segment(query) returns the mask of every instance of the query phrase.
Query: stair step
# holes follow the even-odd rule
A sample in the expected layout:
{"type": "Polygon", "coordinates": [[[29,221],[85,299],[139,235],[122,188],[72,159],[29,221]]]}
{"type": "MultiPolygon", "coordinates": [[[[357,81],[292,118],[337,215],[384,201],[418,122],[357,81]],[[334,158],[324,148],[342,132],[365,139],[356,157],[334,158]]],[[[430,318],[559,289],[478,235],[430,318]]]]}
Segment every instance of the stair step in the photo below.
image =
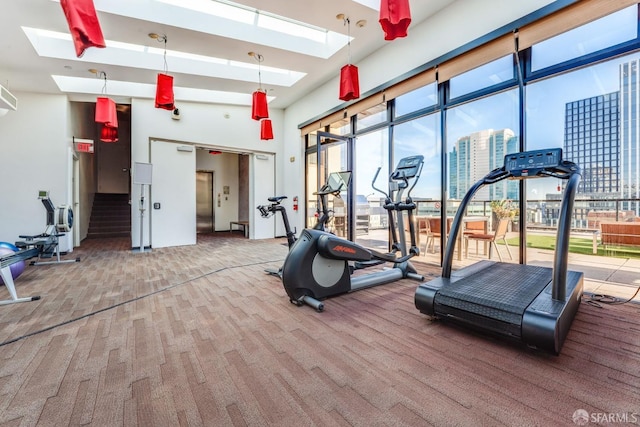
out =
{"type": "Polygon", "coordinates": [[[122,237],[127,237],[131,236],[129,231],[124,231],[122,232],[97,232],[93,233],[89,232],[86,238],[89,239],[103,238],[122,237]]]}
{"type": "Polygon", "coordinates": [[[101,212],[99,213],[95,213],[97,214],[92,213],[91,218],[92,222],[95,219],[100,221],[105,220],[129,221],[130,219],[130,215],[127,211],[127,214],[122,213],[118,212],[111,214],[105,212],[101,212]]]}
{"type": "Polygon", "coordinates": [[[129,194],[118,194],[99,193],[95,194],[89,226],[86,238],[130,237],[131,229],[131,208],[129,194]]]}

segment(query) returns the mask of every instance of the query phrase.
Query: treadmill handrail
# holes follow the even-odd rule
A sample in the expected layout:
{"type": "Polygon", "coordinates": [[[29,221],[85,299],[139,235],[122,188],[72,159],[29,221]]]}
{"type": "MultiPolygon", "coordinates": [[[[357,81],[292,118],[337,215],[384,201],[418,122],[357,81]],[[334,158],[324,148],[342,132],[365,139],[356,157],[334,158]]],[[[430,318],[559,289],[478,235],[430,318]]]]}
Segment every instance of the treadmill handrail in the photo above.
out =
{"type": "Polygon", "coordinates": [[[560,300],[564,301],[566,297],[566,285],[568,265],[568,257],[561,254],[568,254],[569,246],[571,223],[571,213],[573,210],[574,201],[580,179],[580,169],[576,166],[578,173],[572,173],[569,177],[564,196],[561,204],[557,230],[556,247],[554,254],[554,258],[552,280],[552,298],[555,300],[560,300]]]}
{"type": "Polygon", "coordinates": [[[556,249],[554,255],[552,286],[552,298],[562,300],[566,297],[566,279],[568,267],[567,259],[561,255],[568,252],[571,220],[571,213],[581,174],[581,168],[576,164],[566,160],[553,169],[543,169],[536,175],[524,177],[515,177],[503,167],[495,169],[474,184],[467,192],[462,200],[452,223],[443,260],[442,278],[450,278],[453,258],[457,238],[467,206],[479,189],[487,184],[492,184],[508,178],[525,179],[544,177],[553,177],[569,180],[565,190],[561,205],[556,240],[556,249]]]}

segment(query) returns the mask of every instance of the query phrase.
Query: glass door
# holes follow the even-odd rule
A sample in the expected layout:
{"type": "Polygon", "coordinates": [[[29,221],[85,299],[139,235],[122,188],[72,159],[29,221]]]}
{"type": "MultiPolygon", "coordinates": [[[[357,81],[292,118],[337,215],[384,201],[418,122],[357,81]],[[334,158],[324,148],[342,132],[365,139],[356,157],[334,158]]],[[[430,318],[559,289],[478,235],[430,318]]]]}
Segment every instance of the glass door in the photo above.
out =
{"type": "Polygon", "coordinates": [[[379,167],[380,169],[375,183],[376,187],[388,193],[389,161],[389,128],[385,128],[359,136],[355,139],[354,150],[354,162],[356,174],[353,180],[354,196],[356,205],[355,230],[354,242],[366,247],[382,252],[389,252],[389,224],[387,211],[383,208],[385,201],[385,195],[374,189],[373,181],[379,167]]]}
{"type": "MultiPolygon", "coordinates": [[[[324,132],[317,132],[317,180],[318,188],[309,190],[308,199],[315,201],[317,215],[321,215],[320,197],[313,195],[319,188],[326,184],[331,173],[349,171],[351,170],[350,165],[349,146],[350,138],[324,132]]],[[[349,186],[337,196],[329,195],[327,200],[328,208],[331,212],[332,217],[326,225],[326,230],[331,232],[340,237],[351,239],[352,235],[350,226],[352,190],[349,186]]],[[[315,212],[308,212],[308,215],[313,215],[315,212]]]]}

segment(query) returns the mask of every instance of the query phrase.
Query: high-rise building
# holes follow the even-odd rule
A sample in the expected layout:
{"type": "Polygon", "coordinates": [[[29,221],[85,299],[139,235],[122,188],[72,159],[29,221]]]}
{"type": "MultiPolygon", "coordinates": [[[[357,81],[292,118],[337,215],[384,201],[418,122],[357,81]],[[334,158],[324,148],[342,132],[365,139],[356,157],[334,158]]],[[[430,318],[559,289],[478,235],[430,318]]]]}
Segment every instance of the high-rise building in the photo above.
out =
{"type": "MultiPolygon", "coordinates": [[[[636,199],[640,198],[640,114],[638,98],[640,94],[638,87],[640,80],[640,61],[636,59],[625,63],[620,64],[620,150],[620,170],[621,198],[636,199]]],[[[636,215],[640,215],[640,205],[638,201],[622,202],[622,209],[634,211],[636,215]]]]}
{"type": "MultiPolygon", "coordinates": [[[[504,156],[510,153],[517,152],[518,147],[517,138],[511,129],[496,130],[488,129],[471,133],[458,139],[454,148],[449,154],[449,197],[453,199],[461,199],[473,184],[482,178],[490,171],[504,164],[504,156]]],[[[517,182],[507,180],[481,188],[476,194],[475,199],[482,200],[518,199],[518,189],[517,182]]]]}
{"type": "Polygon", "coordinates": [[[581,195],[598,199],[605,197],[619,197],[621,189],[620,135],[619,92],[611,93],[574,101],[565,104],[564,158],[579,164],[583,172],[578,191],[581,195]]]}

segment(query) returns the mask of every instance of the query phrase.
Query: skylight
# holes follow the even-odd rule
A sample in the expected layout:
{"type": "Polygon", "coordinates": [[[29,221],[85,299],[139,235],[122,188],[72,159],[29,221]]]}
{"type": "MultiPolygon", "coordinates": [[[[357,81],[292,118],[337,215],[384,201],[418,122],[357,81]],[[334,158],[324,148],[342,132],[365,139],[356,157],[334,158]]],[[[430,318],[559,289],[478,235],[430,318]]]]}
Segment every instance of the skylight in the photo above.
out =
{"type": "Polygon", "coordinates": [[[330,57],[346,45],[348,41],[347,35],[342,34],[260,10],[224,0],[148,0],[145,7],[139,7],[136,2],[128,0],[95,0],[94,4],[97,11],[133,18],[156,23],[244,41],[326,59],[330,57]]]}
{"type": "MultiPolygon", "coordinates": [[[[174,86],[174,97],[177,102],[182,101],[214,103],[248,106],[252,103],[252,94],[198,89],[174,86]]],[[[52,75],[53,80],[61,91],[67,93],[79,93],[101,95],[104,85],[104,80],[97,78],[82,78],[56,75],[52,75]]],[[[115,96],[145,98],[153,99],[155,97],[156,85],[123,81],[108,80],[105,95],[110,96],[115,96]]],[[[268,101],[274,100],[274,97],[268,97],[268,101]]]]}
{"type": "Polygon", "coordinates": [[[374,10],[379,11],[380,9],[380,0],[352,0],[357,3],[361,4],[374,10]]]}
{"type": "MultiPolygon", "coordinates": [[[[21,27],[24,31],[37,53],[41,56],[66,60],[154,70],[162,70],[164,49],[154,48],[141,45],[106,40],[107,49],[95,49],[87,50],[82,58],[77,58],[74,54],[71,36],[67,33],[62,33],[26,27],[21,27]]],[[[252,82],[258,82],[258,63],[248,63],[175,51],[167,50],[169,73],[179,73],[252,82]]],[[[290,87],[307,74],[305,73],[282,69],[262,66],[261,71],[262,84],[290,87]]]]}

